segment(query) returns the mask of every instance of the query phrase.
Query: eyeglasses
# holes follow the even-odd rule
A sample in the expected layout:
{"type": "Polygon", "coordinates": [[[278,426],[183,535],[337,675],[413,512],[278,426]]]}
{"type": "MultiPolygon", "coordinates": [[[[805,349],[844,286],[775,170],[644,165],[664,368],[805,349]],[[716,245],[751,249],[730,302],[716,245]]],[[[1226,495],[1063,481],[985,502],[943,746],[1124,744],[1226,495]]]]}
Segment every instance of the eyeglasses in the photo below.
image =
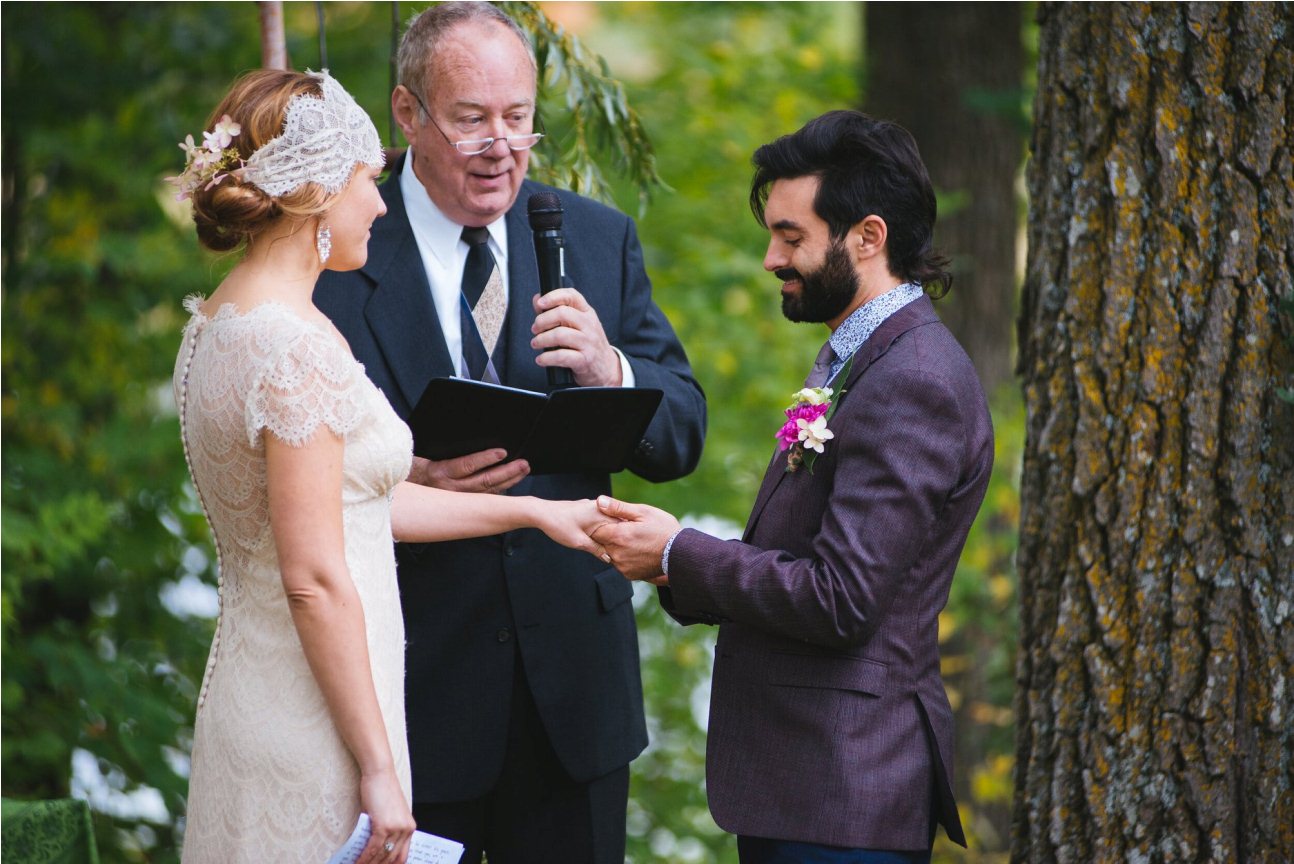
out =
{"type": "Polygon", "coordinates": [[[479,155],[489,150],[495,142],[502,139],[511,151],[523,151],[534,147],[546,134],[541,132],[498,137],[452,141],[439,126],[419,95],[411,89],[409,91],[418,103],[426,117],[452,147],[465,155],[479,155]]]}

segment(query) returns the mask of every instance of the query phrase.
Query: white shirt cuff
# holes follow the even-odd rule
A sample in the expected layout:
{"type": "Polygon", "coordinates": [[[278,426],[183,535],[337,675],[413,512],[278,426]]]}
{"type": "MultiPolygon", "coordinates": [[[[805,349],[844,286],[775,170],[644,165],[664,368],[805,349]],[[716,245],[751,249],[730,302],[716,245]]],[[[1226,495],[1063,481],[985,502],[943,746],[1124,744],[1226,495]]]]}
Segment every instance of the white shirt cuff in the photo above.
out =
{"type": "Polygon", "coordinates": [[[631,388],[636,386],[636,378],[632,368],[626,356],[616,346],[611,346],[618,356],[620,363],[622,374],[622,387],[626,387],[631,388]]]}

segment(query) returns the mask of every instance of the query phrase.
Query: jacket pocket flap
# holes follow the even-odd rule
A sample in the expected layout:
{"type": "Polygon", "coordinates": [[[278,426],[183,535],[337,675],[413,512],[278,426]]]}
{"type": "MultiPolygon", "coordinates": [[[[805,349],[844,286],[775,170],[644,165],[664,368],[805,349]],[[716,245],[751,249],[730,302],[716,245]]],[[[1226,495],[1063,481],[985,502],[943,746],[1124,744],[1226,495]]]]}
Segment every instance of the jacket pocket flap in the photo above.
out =
{"type": "Polygon", "coordinates": [[[856,657],[775,653],[769,657],[769,683],[780,686],[825,688],[860,692],[878,696],[885,695],[888,676],[888,666],[878,662],[856,657]]]}
{"type": "Polygon", "coordinates": [[[634,592],[632,582],[627,579],[614,568],[599,571],[594,577],[598,592],[602,611],[606,612],[631,598],[634,592]]]}

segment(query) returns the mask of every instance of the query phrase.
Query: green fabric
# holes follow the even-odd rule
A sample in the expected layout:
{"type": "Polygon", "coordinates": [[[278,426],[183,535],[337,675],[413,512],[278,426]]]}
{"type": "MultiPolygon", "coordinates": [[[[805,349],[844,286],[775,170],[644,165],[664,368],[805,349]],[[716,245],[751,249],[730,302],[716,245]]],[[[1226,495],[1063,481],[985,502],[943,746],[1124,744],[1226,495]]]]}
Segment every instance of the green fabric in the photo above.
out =
{"type": "Polygon", "coordinates": [[[85,801],[71,799],[40,801],[20,801],[4,799],[0,801],[0,861],[4,864],[98,864],[99,860],[94,838],[89,808],[85,801]]]}

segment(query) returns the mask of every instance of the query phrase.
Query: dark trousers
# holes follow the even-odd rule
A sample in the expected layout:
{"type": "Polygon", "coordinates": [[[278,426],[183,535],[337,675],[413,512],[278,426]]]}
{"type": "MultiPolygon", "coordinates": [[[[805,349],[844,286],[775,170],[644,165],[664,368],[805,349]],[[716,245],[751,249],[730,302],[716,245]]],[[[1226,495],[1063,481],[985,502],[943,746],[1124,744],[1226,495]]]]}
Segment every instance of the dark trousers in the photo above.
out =
{"type": "Polygon", "coordinates": [[[740,836],[738,842],[740,864],[930,864],[931,851],[894,851],[846,848],[799,842],[740,836]]]}
{"type": "Polygon", "coordinates": [[[505,766],[493,789],[481,798],[461,802],[439,803],[414,803],[412,810],[418,829],[464,843],[463,864],[479,864],[483,851],[491,864],[623,864],[629,777],[628,765],[587,783],[574,782],[562,767],[545,732],[517,658],[505,766]]]}

